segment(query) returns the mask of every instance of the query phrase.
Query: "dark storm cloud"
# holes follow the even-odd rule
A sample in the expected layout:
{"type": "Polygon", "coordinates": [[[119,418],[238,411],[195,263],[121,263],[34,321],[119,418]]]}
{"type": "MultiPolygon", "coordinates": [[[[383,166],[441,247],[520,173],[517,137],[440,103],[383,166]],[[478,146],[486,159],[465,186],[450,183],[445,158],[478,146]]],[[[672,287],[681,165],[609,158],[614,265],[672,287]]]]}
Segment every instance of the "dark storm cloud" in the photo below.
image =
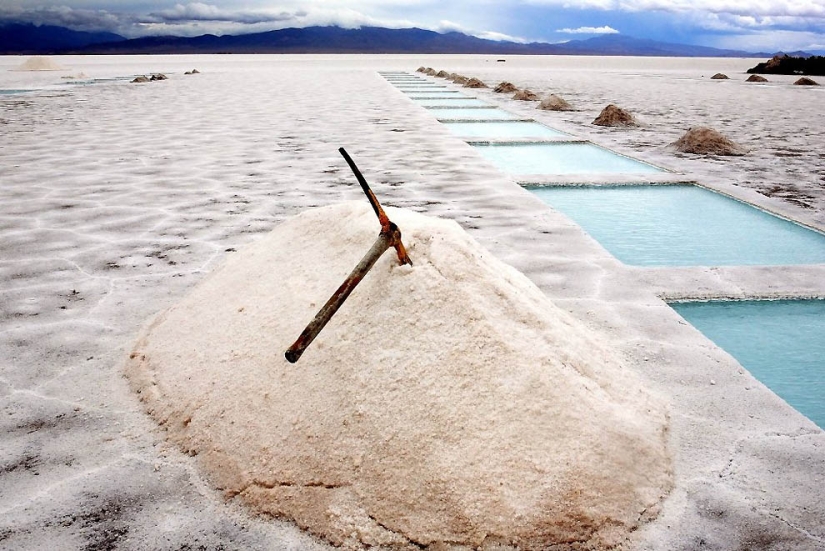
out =
{"type": "Polygon", "coordinates": [[[116,32],[122,28],[130,26],[134,23],[134,16],[126,14],[118,14],[102,10],[77,9],[65,6],[54,6],[45,8],[26,9],[10,7],[0,7],[0,22],[32,23],[38,25],[52,25],[87,31],[97,31],[104,30],[116,32]]]}

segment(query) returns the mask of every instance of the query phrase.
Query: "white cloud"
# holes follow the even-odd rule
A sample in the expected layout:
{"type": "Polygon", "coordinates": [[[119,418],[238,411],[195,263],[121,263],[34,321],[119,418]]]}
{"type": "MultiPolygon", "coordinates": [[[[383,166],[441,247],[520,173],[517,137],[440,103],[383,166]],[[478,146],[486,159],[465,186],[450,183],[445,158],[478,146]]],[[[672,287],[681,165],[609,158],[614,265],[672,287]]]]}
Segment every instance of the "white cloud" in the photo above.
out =
{"type": "Polygon", "coordinates": [[[528,40],[520,37],[512,36],[507,34],[491,31],[484,31],[476,33],[469,33],[480,38],[496,41],[504,41],[520,43],[527,43],[528,40]]]}
{"type": "Polygon", "coordinates": [[[562,7],[568,9],[598,9],[620,11],[708,12],[712,13],[725,13],[746,16],[783,16],[817,18],[825,18],[825,2],[821,0],[523,0],[525,4],[562,7]]]}
{"type": "Polygon", "coordinates": [[[467,33],[466,29],[460,24],[452,21],[446,20],[441,20],[438,24],[435,29],[439,32],[456,32],[467,33]]]}
{"type": "Polygon", "coordinates": [[[596,27],[591,27],[585,26],[585,27],[557,29],[555,32],[567,34],[619,34],[619,31],[608,26],[596,27]]]}
{"type": "Polygon", "coordinates": [[[520,43],[527,43],[528,41],[523,38],[493,31],[476,31],[468,29],[460,24],[447,20],[442,20],[435,26],[431,30],[442,33],[453,32],[457,32],[489,40],[500,41],[506,41],[520,43]]]}

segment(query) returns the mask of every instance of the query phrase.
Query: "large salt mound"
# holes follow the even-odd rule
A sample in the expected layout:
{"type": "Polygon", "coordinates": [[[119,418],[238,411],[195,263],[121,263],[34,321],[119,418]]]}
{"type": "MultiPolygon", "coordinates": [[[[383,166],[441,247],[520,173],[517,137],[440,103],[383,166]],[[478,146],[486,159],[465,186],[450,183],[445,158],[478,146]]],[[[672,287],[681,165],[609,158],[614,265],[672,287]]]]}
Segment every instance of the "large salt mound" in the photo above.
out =
{"type": "Polygon", "coordinates": [[[36,56],[28,59],[22,64],[15,68],[16,71],[57,71],[64,70],[64,67],[59,65],[49,58],[36,56]]]}
{"type": "Polygon", "coordinates": [[[667,418],[662,404],[642,389],[635,375],[622,367],[622,361],[582,325],[552,303],[523,275],[492,257],[453,222],[433,219],[407,211],[388,209],[389,217],[398,224],[415,267],[399,266],[393,250],[386,252],[296,365],[287,363],[282,354],[376,239],[379,226],[368,205],[358,202],[311,210],[280,225],[271,234],[236,255],[144,330],[126,370],[150,413],[182,449],[196,455],[212,483],[259,511],[286,518],[335,544],[353,548],[383,544],[401,548],[447,543],[469,546],[508,544],[528,549],[618,545],[642,523],[655,516],[672,480],[666,445],[667,418]]]}

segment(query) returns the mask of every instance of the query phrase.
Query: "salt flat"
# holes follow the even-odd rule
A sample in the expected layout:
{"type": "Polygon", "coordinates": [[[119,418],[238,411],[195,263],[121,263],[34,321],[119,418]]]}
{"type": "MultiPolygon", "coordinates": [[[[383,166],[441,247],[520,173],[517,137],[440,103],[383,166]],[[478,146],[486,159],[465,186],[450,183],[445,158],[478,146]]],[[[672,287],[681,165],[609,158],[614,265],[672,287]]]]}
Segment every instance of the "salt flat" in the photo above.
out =
{"type": "Polygon", "coordinates": [[[526,274],[549,297],[602,336],[669,406],[676,484],[657,519],[634,533],[628,549],[824,548],[825,509],[819,493],[825,481],[825,433],[773,395],[729,357],[674,313],[659,297],[825,296],[825,267],[640,269],[622,265],[564,216],[553,211],[492,166],[379,75],[382,70],[413,70],[423,65],[563,96],[579,110],[556,114],[482,90],[472,95],[578,136],[684,174],[684,181],[697,181],[822,230],[825,226],[825,113],[821,108],[824,89],[791,86],[792,77],[772,77],[767,85],[745,83],[743,72],[757,60],[509,57],[505,64],[480,56],[139,56],[59,58],[66,73],[9,72],[25,59],[0,56],[0,89],[36,89],[26,94],[0,96],[0,420],[0,549],[322,549],[328,547],[289,523],[252,516],[208,487],[194,459],[165,442],[164,434],[145,413],[123,377],[123,365],[138,331],[153,315],[176,302],[218,264],[286,218],[314,206],[364,198],[336,148],[347,147],[383,203],[455,220],[492,253],[526,274]],[[712,126],[752,151],[742,158],[699,158],[677,154],[666,147],[691,126],[712,126]],[[644,126],[626,131],[589,125],[608,102],[632,111],[644,126]],[[76,86],[60,77],[82,72],[92,78],[119,80],[76,86]],[[166,72],[170,80],[137,85],[130,76],[166,72]],[[726,72],[732,80],[710,81],[715,72],[726,72]]]}

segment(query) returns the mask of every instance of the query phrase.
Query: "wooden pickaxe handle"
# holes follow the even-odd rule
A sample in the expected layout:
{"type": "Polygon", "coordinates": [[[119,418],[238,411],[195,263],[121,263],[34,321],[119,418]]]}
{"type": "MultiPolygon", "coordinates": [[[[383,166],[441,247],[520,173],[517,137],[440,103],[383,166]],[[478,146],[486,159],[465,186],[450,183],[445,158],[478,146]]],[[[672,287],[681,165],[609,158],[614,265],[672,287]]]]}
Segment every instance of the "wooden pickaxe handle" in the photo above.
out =
{"type": "Polygon", "coordinates": [[[380,257],[395,241],[400,242],[400,232],[396,227],[393,231],[381,233],[368,252],[361,260],[351,273],[320,310],[289,349],[285,353],[285,358],[291,363],[296,363],[305,350],[313,341],[380,257]]]}

